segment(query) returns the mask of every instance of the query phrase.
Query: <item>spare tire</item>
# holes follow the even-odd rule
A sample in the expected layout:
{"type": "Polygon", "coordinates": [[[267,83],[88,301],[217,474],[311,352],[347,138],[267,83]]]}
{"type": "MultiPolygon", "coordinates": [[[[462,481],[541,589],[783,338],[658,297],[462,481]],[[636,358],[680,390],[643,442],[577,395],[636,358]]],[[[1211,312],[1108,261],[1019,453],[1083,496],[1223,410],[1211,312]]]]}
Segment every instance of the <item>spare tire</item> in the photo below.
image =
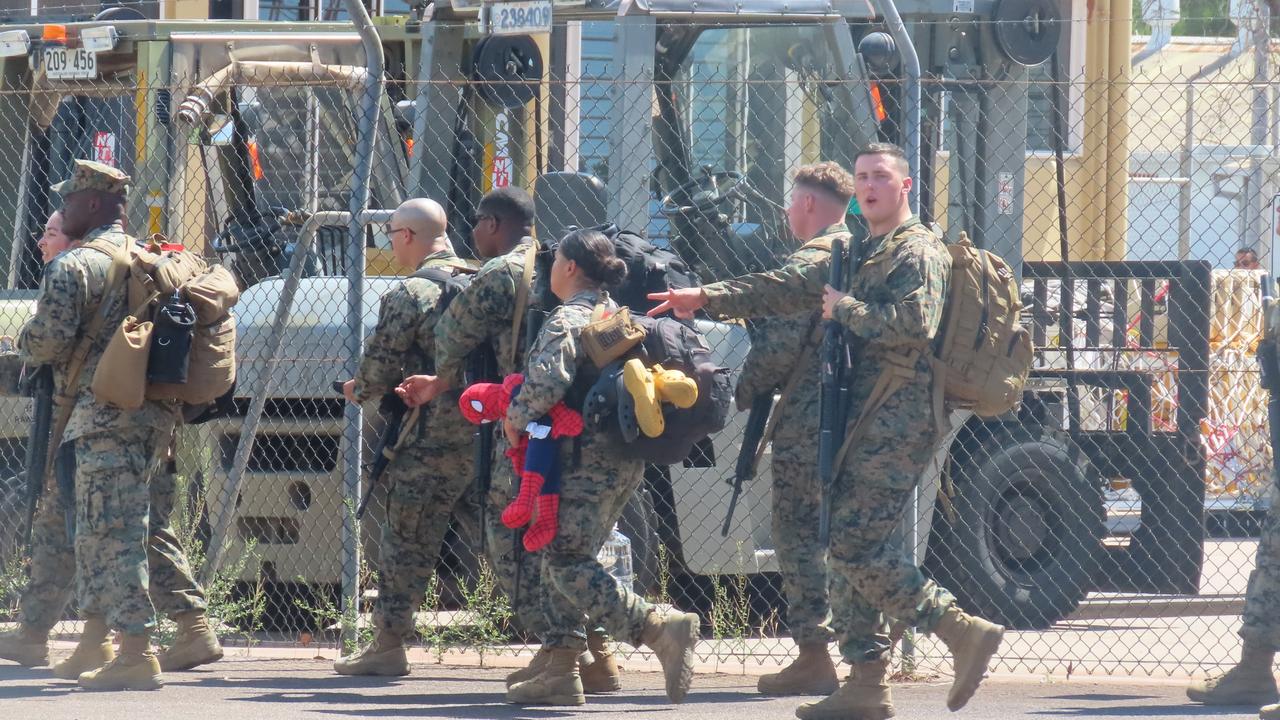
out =
{"type": "Polygon", "coordinates": [[[962,608],[1012,629],[1042,629],[1062,619],[1074,610],[1088,593],[1101,556],[1104,519],[1101,483],[1065,441],[1051,436],[1035,436],[1024,428],[1001,428],[992,432],[962,434],[952,450],[954,498],[941,498],[933,527],[927,566],[935,578],[955,594],[962,608]]]}

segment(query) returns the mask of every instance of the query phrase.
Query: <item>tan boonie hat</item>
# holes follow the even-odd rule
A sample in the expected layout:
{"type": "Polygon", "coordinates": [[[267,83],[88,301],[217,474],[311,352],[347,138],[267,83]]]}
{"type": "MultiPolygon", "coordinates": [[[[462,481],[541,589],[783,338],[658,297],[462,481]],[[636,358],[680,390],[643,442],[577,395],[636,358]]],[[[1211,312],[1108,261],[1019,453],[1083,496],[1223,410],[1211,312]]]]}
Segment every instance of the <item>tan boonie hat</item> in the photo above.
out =
{"type": "Polygon", "coordinates": [[[77,159],[74,163],[74,168],[70,178],[54,185],[50,189],[63,197],[85,190],[98,190],[114,194],[126,195],[131,177],[118,169],[96,161],[77,159]]]}

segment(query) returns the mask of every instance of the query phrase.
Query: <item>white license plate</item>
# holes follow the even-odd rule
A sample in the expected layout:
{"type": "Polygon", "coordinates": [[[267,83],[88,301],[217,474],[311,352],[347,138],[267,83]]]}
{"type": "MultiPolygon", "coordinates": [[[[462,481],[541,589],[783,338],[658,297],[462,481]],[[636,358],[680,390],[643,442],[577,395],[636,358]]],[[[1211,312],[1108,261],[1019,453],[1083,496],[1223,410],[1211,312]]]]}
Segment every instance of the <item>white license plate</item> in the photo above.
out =
{"type": "Polygon", "coordinates": [[[552,2],[548,0],[524,0],[517,2],[496,3],[488,6],[488,18],[485,24],[488,34],[499,35],[550,33],[552,26],[552,2]]]}
{"type": "Polygon", "coordinates": [[[43,50],[43,64],[48,78],[60,80],[67,79],[93,79],[98,77],[98,72],[95,52],[82,48],[48,47],[43,50]]]}

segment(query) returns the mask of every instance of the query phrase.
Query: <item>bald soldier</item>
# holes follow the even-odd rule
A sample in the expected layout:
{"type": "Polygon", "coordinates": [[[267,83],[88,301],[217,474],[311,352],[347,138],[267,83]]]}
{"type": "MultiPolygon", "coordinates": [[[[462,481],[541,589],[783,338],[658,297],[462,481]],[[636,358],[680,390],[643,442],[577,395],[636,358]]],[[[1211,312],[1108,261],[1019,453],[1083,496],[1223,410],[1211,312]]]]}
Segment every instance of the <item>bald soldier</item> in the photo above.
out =
{"type": "MultiPolygon", "coordinates": [[[[387,519],[382,532],[377,600],[372,614],[377,632],[371,645],[334,663],[336,673],[347,675],[400,676],[410,672],[403,642],[414,633],[413,613],[423,604],[426,585],[437,563],[453,508],[473,477],[472,426],[461,416],[457,392],[446,393],[442,402],[406,413],[394,456],[383,476],[387,485],[387,519]]],[[[440,316],[443,285],[452,274],[471,271],[453,252],[446,236],[445,209],[430,199],[412,199],[398,206],[386,228],[398,263],[416,271],[383,296],[377,327],[367,342],[357,376],[343,384],[344,395],[352,403],[362,403],[388,395],[408,374],[435,374],[435,326],[440,316]]]]}

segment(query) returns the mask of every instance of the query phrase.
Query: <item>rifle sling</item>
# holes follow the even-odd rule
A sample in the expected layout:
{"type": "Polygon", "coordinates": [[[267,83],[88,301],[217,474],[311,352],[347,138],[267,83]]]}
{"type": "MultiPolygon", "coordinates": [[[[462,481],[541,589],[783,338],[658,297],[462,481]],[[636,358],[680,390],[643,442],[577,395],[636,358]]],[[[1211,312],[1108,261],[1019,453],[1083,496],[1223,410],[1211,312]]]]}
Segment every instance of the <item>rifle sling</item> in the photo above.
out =
{"type": "Polygon", "coordinates": [[[524,266],[521,281],[517,284],[514,310],[512,318],[511,339],[507,360],[510,368],[516,370],[517,345],[519,341],[519,330],[528,305],[536,258],[538,250],[538,242],[531,239],[529,247],[526,251],[524,259],[524,266]]]}
{"type": "Polygon", "coordinates": [[[797,363],[790,370],[767,422],[756,450],[752,466],[753,474],[762,459],[766,448],[769,444],[787,400],[794,392],[801,374],[800,369],[807,365],[815,350],[816,344],[814,336],[817,324],[815,316],[797,359],[797,363]]]}
{"type": "Polygon", "coordinates": [[[125,245],[116,246],[95,240],[81,246],[110,255],[112,261],[108,273],[103,296],[83,335],[76,344],[67,367],[66,381],[61,392],[54,396],[53,403],[57,410],[46,451],[46,481],[54,467],[56,453],[75,406],[78,389],[78,381],[92,349],[125,287],[130,268],[129,250],[125,245]]]}

